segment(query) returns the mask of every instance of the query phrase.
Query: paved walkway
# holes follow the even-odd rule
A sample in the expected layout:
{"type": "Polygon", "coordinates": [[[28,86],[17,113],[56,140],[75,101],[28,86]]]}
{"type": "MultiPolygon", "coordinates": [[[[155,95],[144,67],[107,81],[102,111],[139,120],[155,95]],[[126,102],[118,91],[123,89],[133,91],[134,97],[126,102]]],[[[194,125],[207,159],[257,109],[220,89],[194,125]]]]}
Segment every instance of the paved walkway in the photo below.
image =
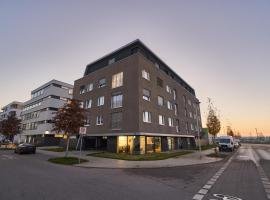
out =
{"type": "MultiPolygon", "coordinates": [[[[213,148],[208,150],[202,151],[202,155],[200,158],[200,153],[196,152],[188,154],[175,158],[170,158],[165,160],[147,161],[130,161],[113,159],[88,156],[86,155],[91,153],[95,153],[98,151],[83,151],[81,157],[82,158],[87,160],[90,162],[81,163],[83,164],[76,165],[77,167],[94,168],[150,168],[154,168],[173,167],[191,165],[204,164],[208,163],[215,162],[222,160],[221,158],[213,158],[205,156],[207,155],[214,152],[213,148]]],[[[42,150],[38,150],[38,152],[49,155],[54,156],[64,156],[65,152],[53,152],[42,150]]],[[[71,151],[70,153],[69,151],[69,156],[74,156],[78,157],[81,153],[77,151],[71,151]]]]}

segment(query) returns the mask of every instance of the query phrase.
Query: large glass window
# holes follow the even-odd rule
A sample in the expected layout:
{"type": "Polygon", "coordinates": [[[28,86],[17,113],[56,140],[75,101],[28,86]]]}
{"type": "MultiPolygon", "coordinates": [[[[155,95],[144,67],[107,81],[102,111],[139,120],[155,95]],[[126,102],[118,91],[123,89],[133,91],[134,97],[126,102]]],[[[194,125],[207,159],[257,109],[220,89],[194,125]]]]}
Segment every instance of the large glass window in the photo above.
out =
{"type": "Polygon", "coordinates": [[[150,91],[146,89],[143,89],[143,99],[149,101],[150,101],[150,91]]]}
{"type": "Polygon", "coordinates": [[[119,72],[121,73],[114,74],[112,77],[112,88],[116,88],[122,86],[123,84],[123,72],[119,72]]]}
{"type": "Polygon", "coordinates": [[[144,111],[143,114],[143,122],[150,123],[151,123],[151,113],[146,111],[144,111]]]}
{"type": "Polygon", "coordinates": [[[112,113],[111,116],[111,121],[112,119],[111,125],[112,129],[121,129],[122,127],[122,112],[118,112],[116,113],[112,113]]]}
{"type": "Polygon", "coordinates": [[[172,137],[167,137],[168,147],[169,152],[170,151],[174,149],[174,138],[172,137]]]}
{"type": "Polygon", "coordinates": [[[98,102],[97,106],[101,106],[104,105],[104,96],[100,96],[102,97],[98,97],[98,102]]]}
{"type": "Polygon", "coordinates": [[[154,137],[146,137],[146,152],[149,153],[153,153],[154,151],[154,137]]]}
{"type": "Polygon", "coordinates": [[[145,143],[145,136],[140,136],[140,154],[144,154],[146,152],[145,149],[146,151],[145,146],[146,148],[145,143]]]}
{"type": "Polygon", "coordinates": [[[120,93],[115,93],[111,98],[111,108],[117,108],[122,107],[123,95],[120,93]]]}
{"type": "Polygon", "coordinates": [[[127,153],[128,147],[128,145],[127,136],[119,136],[118,139],[118,153],[127,153]]]}
{"type": "Polygon", "coordinates": [[[161,137],[148,137],[147,135],[146,140],[146,153],[161,152],[161,137]]]}

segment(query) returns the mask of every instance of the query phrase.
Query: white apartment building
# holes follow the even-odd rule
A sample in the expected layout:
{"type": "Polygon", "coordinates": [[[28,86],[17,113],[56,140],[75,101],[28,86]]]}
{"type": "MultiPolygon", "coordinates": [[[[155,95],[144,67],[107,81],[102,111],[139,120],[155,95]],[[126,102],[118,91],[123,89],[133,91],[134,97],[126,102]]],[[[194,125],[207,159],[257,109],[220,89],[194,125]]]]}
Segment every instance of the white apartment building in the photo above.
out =
{"type": "Polygon", "coordinates": [[[22,135],[26,136],[26,142],[30,142],[39,145],[55,145],[59,142],[59,138],[55,138],[55,132],[52,130],[53,128],[52,120],[57,110],[62,107],[67,103],[68,99],[72,99],[73,89],[73,85],[56,80],[52,80],[36,89],[31,92],[31,99],[25,102],[23,106],[23,110],[21,114],[22,120],[22,135]]]}
{"type": "MultiPolygon", "coordinates": [[[[4,120],[8,118],[8,116],[15,116],[19,119],[20,119],[21,111],[22,113],[23,104],[22,102],[14,101],[5,106],[1,108],[2,110],[2,112],[0,112],[0,121],[4,120]]],[[[5,138],[0,132],[0,141],[4,139],[5,138]]],[[[13,137],[16,138],[17,138],[17,136],[13,137]]]]}
{"type": "Polygon", "coordinates": [[[12,102],[7,105],[3,107],[2,108],[2,112],[0,112],[0,121],[1,121],[8,118],[8,116],[12,116],[11,115],[18,117],[16,118],[20,118],[20,115],[22,111],[23,105],[23,103],[22,102],[14,101],[12,102]]]}

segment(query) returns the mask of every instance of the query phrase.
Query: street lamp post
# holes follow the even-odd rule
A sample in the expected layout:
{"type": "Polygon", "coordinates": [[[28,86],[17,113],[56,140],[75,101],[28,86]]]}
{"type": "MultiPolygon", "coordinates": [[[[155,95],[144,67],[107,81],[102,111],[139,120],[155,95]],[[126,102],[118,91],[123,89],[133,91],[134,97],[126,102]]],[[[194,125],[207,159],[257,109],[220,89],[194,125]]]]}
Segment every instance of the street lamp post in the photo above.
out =
{"type": "Polygon", "coordinates": [[[199,101],[195,103],[197,104],[196,108],[196,113],[197,127],[197,132],[198,142],[199,150],[200,158],[202,158],[201,146],[200,133],[199,125],[198,118],[199,120],[198,115],[198,110],[200,103],[199,101]]]}

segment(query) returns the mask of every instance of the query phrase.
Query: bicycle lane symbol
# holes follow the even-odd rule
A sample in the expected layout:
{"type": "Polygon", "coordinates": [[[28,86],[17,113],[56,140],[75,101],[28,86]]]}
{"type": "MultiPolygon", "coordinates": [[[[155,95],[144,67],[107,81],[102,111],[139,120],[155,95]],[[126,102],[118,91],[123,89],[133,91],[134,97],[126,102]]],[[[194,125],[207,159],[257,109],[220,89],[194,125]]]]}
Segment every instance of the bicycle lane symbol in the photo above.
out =
{"type": "Polygon", "coordinates": [[[228,195],[220,194],[213,194],[213,196],[219,198],[217,199],[208,199],[211,200],[221,200],[219,199],[224,200],[243,200],[243,199],[236,197],[228,195]]]}

